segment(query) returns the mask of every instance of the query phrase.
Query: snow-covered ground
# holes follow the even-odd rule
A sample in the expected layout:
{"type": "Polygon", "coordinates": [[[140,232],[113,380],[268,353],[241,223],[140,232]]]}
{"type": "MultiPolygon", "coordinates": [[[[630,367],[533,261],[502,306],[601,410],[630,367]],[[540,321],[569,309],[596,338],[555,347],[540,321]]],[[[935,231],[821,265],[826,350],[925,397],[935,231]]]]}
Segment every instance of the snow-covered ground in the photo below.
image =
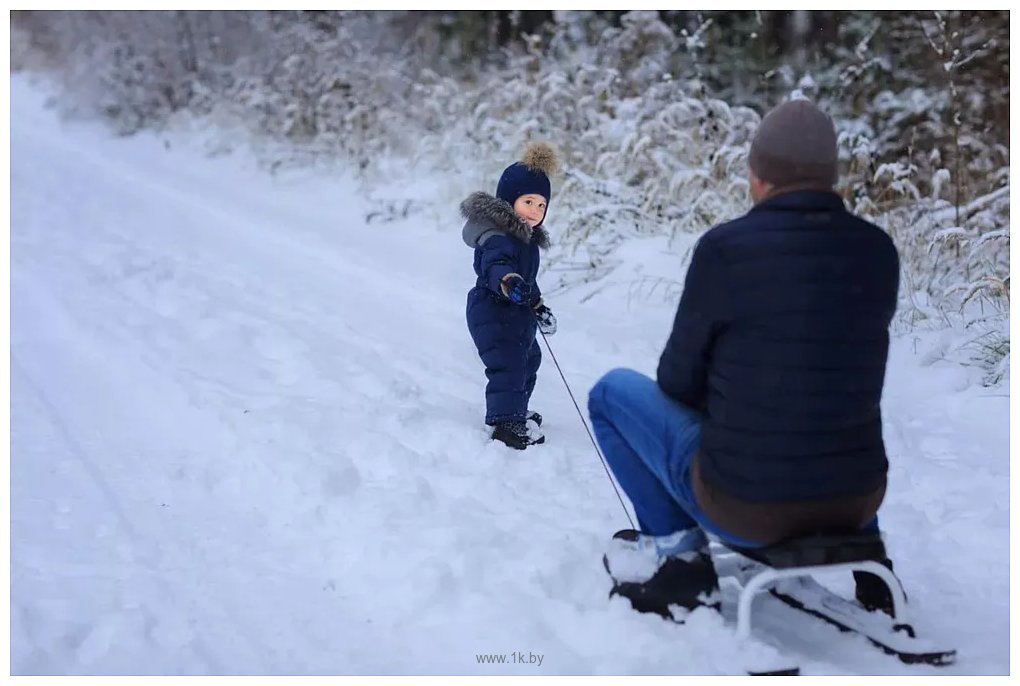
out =
{"type": "MultiPolygon", "coordinates": [[[[185,135],[113,138],[97,124],[61,124],[26,80],[15,76],[11,90],[11,667],[14,674],[626,674],[739,673],[738,648],[722,620],[706,610],[681,627],[633,612],[623,600],[606,601],[609,583],[600,563],[604,542],[628,523],[548,354],[533,403],[546,417],[547,444],[519,453],[489,442],[482,424],[484,375],[464,325],[464,298],[473,281],[470,250],[461,243],[456,203],[438,177],[366,189],[350,178],[309,173],[264,174],[241,155],[207,159],[185,135]],[[376,214],[390,198],[417,199],[419,210],[393,222],[376,214]],[[503,664],[480,663],[479,654],[507,655],[503,664]]],[[[1009,439],[1007,390],[980,388],[977,372],[943,363],[925,366],[913,336],[894,342],[884,406],[892,474],[882,516],[887,539],[922,632],[960,651],[953,673],[1009,673],[1009,439]]],[[[681,246],[644,238],[619,251],[625,263],[606,284],[549,298],[561,330],[549,340],[583,409],[590,384],[610,368],[624,364],[652,374],[676,303],[632,288],[639,277],[682,278],[681,246]]],[[[934,668],[908,666],[763,598],[763,640],[781,638],[808,674],[935,673],[934,668]]]]}

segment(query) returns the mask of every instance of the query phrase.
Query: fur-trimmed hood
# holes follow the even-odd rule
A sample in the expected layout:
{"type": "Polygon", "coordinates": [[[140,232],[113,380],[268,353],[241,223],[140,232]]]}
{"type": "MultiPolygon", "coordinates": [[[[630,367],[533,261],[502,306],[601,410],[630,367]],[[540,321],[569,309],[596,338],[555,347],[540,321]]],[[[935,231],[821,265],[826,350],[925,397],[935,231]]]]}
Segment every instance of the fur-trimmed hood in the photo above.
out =
{"type": "Polygon", "coordinates": [[[460,204],[460,211],[466,222],[462,232],[463,241],[471,248],[479,248],[490,236],[503,234],[512,236],[527,244],[534,243],[544,249],[549,247],[549,237],[547,231],[540,225],[532,228],[518,217],[509,203],[485,192],[478,191],[471,194],[460,204]]]}

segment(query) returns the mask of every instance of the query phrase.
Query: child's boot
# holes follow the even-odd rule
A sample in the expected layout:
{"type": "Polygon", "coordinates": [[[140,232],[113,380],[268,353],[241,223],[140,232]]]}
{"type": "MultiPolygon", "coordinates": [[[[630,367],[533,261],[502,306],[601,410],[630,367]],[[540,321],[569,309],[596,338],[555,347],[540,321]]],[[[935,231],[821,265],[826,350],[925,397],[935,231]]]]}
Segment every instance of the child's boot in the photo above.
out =
{"type": "Polygon", "coordinates": [[[525,422],[521,421],[507,421],[495,424],[492,434],[492,439],[497,440],[512,448],[520,450],[524,450],[530,445],[542,443],[546,440],[540,433],[537,437],[532,436],[525,422]]]}

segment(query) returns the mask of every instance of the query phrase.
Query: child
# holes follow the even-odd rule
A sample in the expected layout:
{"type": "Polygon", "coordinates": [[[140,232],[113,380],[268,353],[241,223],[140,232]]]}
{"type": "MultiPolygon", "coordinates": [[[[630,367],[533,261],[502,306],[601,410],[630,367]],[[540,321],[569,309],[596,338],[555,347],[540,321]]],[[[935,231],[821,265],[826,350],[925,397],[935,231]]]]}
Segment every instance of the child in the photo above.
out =
{"type": "Polygon", "coordinates": [[[468,292],[466,315],[469,330],[486,370],[486,424],[493,427],[491,438],[519,450],[546,440],[538,431],[542,418],[537,412],[529,412],[528,406],[541,360],[541,351],[535,335],[538,327],[548,336],[556,331],[556,319],[544,304],[536,281],[540,260],[539,248],[548,248],[548,234],[543,226],[551,194],[549,177],[555,170],[557,159],[555,150],[546,143],[532,143],[527,146],[521,160],[507,167],[499,180],[495,197],[483,192],[474,192],[460,205],[461,212],[466,221],[462,235],[466,244],[474,249],[474,270],[477,276],[476,286],[468,292]],[[536,426],[529,432],[528,422],[536,426]]]}

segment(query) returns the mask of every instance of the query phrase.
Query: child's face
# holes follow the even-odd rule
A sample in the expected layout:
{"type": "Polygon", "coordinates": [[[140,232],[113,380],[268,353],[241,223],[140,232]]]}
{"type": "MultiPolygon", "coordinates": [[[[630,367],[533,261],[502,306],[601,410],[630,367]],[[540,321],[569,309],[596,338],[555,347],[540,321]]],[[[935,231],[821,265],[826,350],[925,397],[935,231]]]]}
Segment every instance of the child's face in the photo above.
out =
{"type": "Polygon", "coordinates": [[[529,227],[534,227],[540,223],[544,218],[546,209],[546,202],[545,198],[537,194],[527,194],[521,196],[514,202],[513,207],[516,214],[527,223],[529,227]]]}

